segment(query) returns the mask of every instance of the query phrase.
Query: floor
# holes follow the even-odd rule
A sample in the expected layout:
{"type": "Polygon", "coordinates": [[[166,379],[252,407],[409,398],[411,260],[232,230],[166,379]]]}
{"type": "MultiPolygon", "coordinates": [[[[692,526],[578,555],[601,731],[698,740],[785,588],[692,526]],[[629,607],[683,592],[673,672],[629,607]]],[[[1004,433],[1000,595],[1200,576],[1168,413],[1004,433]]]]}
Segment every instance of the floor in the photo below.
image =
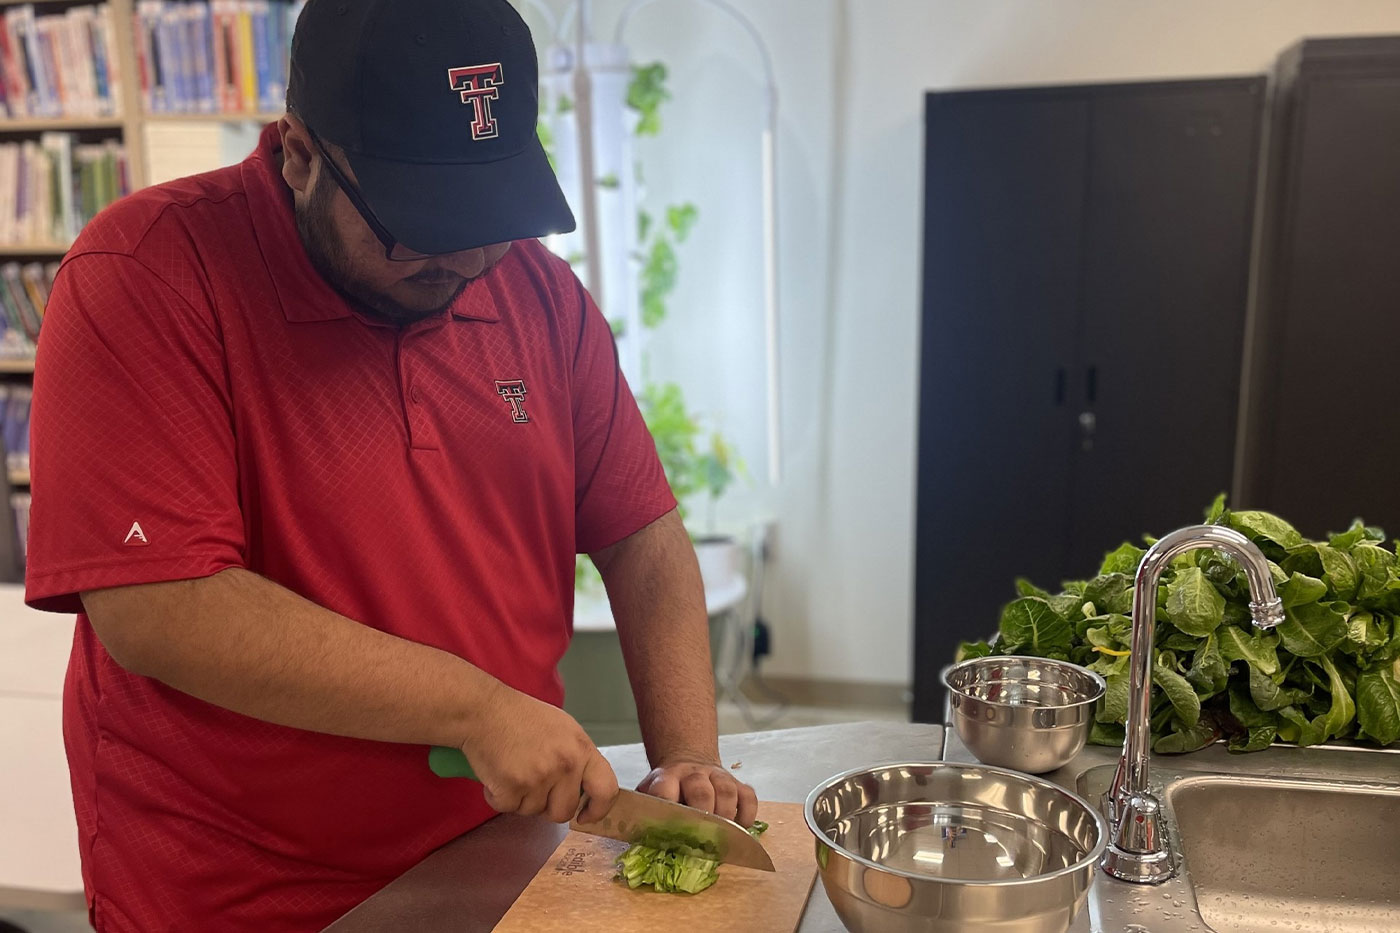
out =
{"type": "MultiPolygon", "coordinates": [[[[877,721],[908,721],[908,707],[855,707],[829,708],[805,706],[779,706],[769,703],[754,703],[746,712],[734,703],[720,703],[718,711],[720,733],[729,734],[846,722],[877,721]]],[[[3,924],[8,922],[26,933],[85,933],[90,932],[85,913],[66,913],[8,912],[0,911],[0,933],[9,933],[3,924]]]]}
{"type": "Polygon", "coordinates": [[[904,705],[888,707],[845,707],[837,708],[802,706],[778,706],[771,703],[752,703],[747,712],[733,703],[725,702],[718,706],[719,733],[724,734],[742,733],[850,722],[879,721],[909,721],[909,709],[904,705]]]}

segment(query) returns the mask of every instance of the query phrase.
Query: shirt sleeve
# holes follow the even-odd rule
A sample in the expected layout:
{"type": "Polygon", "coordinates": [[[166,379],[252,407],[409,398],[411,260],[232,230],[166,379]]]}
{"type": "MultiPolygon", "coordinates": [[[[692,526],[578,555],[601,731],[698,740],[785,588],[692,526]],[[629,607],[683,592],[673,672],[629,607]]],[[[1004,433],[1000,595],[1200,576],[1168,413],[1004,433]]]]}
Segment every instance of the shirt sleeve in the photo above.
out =
{"type": "Polygon", "coordinates": [[[80,592],[99,588],[202,577],[245,562],[244,526],[239,501],[233,421],[222,345],[211,309],[195,307],[133,256],[111,252],[74,256],[62,266],[47,307],[37,357],[31,427],[32,506],[27,558],[26,600],[34,608],[64,612],[81,612],[80,592]]]}
{"type": "Polygon", "coordinates": [[[668,483],[652,438],[619,365],[616,347],[609,325],[586,291],[574,280],[581,307],[579,331],[573,364],[576,500],[576,549],[581,553],[594,552],[614,544],[675,508],[677,503],[668,483]]]}

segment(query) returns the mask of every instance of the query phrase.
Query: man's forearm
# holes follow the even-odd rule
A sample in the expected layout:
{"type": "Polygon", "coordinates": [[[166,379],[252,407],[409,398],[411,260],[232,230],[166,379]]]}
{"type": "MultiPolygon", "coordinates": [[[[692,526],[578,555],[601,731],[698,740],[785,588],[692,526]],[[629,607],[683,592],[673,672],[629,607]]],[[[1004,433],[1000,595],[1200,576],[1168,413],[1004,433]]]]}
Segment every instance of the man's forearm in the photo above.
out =
{"type": "Polygon", "coordinates": [[[654,765],[679,760],[718,761],[714,686],[703,587],[693,548],[678,513],[673,511],[613,546],[594,555],[607,588],[637,706],[648,757],[654,765]]]}
{"type": "Polygon", "coordinates": [[[121,666],[219,706],[268,722],[326,733],[382,741],[461,746],[491,708],[493,694],[505,687],[472,664],[441,650],[395,637],[325,609],[262,577],[242,569],[230,569],[203,579],[108,589],[83,594],[84,605],[103,644],[121,666]]]}

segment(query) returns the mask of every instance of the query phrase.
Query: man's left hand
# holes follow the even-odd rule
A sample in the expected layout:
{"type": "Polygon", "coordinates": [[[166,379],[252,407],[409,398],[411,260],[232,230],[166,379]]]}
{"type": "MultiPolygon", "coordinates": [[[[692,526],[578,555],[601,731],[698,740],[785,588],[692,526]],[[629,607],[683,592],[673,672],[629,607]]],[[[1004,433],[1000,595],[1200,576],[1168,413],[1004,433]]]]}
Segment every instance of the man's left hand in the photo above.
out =
{"type": "Polygon", "coordinates": [[[757,796],[752,787],[738,780],[717,762],[691,759],[672,759],[653,769],[637,786],[638,791],[700,809],[734,821],[745,827],[751,826],[757,817],[757,796]]]}

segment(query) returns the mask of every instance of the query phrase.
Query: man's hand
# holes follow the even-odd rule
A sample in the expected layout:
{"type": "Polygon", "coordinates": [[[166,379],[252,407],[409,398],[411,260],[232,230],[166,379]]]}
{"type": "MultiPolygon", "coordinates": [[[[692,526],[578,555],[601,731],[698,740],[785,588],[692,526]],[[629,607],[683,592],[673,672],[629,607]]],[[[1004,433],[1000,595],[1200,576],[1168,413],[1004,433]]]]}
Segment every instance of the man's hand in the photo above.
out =
{"type": "Polygon", "coordinates": [[[531,816],[544,815],[557,824],[570,821],[578,809],[581,793],[588,796],[588,804],[579,818],[586,823],[600,820],[612,808],[619,786],[610,764],[604,759],[577,721],[564,711],[501,684],[492,697],[480,733],[469,738],[461,747],[484,787],[486,803],[499,812],[531,816]]]}
{"type": "Polygon", "coordinates": [[[667,762],[652,770],[638,785],[637,790],[664,799],[679,802],[732,820],[747,828],[756,820],[758,807],[756,793],[752,787],[738,780],[717,762],[707,760],[678,758],[667,762]]]}

